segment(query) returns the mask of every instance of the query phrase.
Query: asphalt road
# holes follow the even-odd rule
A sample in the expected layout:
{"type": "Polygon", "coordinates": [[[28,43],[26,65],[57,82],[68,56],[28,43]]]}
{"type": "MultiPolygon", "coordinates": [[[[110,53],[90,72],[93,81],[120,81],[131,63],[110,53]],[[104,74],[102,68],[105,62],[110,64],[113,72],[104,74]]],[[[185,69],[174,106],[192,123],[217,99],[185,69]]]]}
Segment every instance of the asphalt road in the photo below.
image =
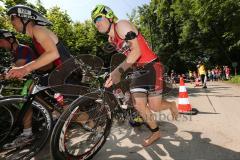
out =
{"type": "MultiPolygon", "coordinates": [[[[128,123],[122,124],[115,123],[112,128],[109,138],[101,150],[96,155],[93,159],[96,160],[120,160],[124,159],[135,160],[170,160],[174,159],[179,160],[240,160],[240,99],[240,86],[219,82],[208,82],[208,89],[194,88],[192,84],[186,84],[191,106],[198,109],[199,113],[193,116],[187,115],[181,115],[177,121],[172,121],[169,110],[160,113],[156,113],[156,118],[158,121],[162,138],[150,146],[145,148],[141,144],[144,138],[150,134],[149,130],[144,126],[136,128],[129,126],[128,123]]],[[[36,156],[34,160],[45,160],[50,159],[49,148],[47,145],[43,151],[36,156]]],[[[178,88],[168,96],[168,100],[178,100],[178,88]]]]}
{"type": "MultiPolygon", "coordinates": [[[[195,89],[193,84],[186,84],[190,102],[193,108],[197,108],[199,110],[199,114],[192,116],[181,115],[178,121],[171,121],[169,116],[170,112],[166,111],[160,114],[158,112],[158,121],[162,135],[162,138],[151,146],[144,148],[141,145],[142,141],[150,132],[146,127],[136,128],[129,127],[127,124],[121,126],[115,125],[111,132],[109,139],[99,153],[95,156],[94,160],[101,160],[105,159],[118,160],[122,159],[141,160],[156,160],[160,159],[165,160],[169,160],[173,159],[180,160],[228,160],[232,159],[236,160],[240,159],[240,97],[240,86],[225,84],[227,83],[215,82],[208,82],[208,89],[196,88],[195,89]]],[[[171,100],[177,100],[176,94],[171,97],[167,97],[171,100]]]]}

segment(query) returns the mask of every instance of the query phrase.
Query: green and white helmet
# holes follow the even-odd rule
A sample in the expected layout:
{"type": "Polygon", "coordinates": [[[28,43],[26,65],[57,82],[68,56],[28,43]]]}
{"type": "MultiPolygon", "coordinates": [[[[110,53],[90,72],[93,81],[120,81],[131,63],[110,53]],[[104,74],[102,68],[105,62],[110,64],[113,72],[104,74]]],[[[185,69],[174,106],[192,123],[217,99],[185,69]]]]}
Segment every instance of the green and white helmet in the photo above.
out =
{"type": "Polygon", "coordinates": [[[99,16],[103,16],[109,19],[112,19],[114,23],[115,22],[119,19],[115,16],[115,15],[113,11],[108,7],[104,5],[98,5],[92,10],[91,15],[92,21],[93,21],[99,16]]]}

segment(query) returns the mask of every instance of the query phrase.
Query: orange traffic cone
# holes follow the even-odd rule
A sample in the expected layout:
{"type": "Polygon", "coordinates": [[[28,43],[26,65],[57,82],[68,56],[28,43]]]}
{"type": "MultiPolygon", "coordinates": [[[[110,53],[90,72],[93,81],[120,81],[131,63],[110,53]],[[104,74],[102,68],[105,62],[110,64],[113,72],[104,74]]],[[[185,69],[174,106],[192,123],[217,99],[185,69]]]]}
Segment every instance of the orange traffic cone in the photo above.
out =
{"type": "Polygon", "coordinates": [[[193,109],[190,104],[189,101],[188,92],[187,94],[186,86],[185,86],[183,78],[181,76],[180,80],[179,93],[178,105],[178,109],[179,113],[184,114],[189,114],[193,115],[197,114],[198,110],[197,109],[193,109]]]}

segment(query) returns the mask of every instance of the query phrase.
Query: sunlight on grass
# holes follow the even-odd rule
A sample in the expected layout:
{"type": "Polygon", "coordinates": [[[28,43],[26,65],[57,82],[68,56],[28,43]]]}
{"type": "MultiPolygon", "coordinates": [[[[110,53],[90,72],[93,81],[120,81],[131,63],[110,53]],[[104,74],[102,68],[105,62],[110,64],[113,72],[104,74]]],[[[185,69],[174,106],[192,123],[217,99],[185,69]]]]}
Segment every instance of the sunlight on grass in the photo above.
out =
{"type": "Polygon", "coordinates": [[[234,83],[240,84],[240,75],[236,75],[238,76],[234,76],[230,79],[232,80],[229,80],[229,82],[234,83]]]}

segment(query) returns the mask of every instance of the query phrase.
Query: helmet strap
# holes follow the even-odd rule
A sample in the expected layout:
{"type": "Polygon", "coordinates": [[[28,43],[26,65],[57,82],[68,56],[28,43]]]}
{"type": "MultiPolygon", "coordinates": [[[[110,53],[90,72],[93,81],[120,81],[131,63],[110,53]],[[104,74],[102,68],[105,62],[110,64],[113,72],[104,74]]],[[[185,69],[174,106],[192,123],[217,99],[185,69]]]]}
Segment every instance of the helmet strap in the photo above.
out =
{"type": "Polygon", "coordinates": [[[12,42],[11,43],[11,52],[13,49],[14,41],[12,42]]]}
{"type": "Polygon", "coordinates": [[[31,20],[27,20],[27,21],[22,19],[21,17],[21,21],[23,25],[23,29],[22,33],[25,34],[26,34],[26,29],[27,25],[30,21],[31,20]]]}
{"type": "Polygon", "coordinates": [[[11,46],[10,50],[12,51],[13,50],[13,46],[16,41],[16,39],[12,38],[13,40],[12,42],[10,38],[11,38],[11,37],[8,39],[7,40],[10,44],[10,48],[11,46]]]}
{"type": "Polygon", "coordinates": [[[110,32],[111,28],[113,22],[111,22],[108,18],[108,20],[110,24],[107,31],[106,30],[106,34],[108,34],[110,32]]]}

